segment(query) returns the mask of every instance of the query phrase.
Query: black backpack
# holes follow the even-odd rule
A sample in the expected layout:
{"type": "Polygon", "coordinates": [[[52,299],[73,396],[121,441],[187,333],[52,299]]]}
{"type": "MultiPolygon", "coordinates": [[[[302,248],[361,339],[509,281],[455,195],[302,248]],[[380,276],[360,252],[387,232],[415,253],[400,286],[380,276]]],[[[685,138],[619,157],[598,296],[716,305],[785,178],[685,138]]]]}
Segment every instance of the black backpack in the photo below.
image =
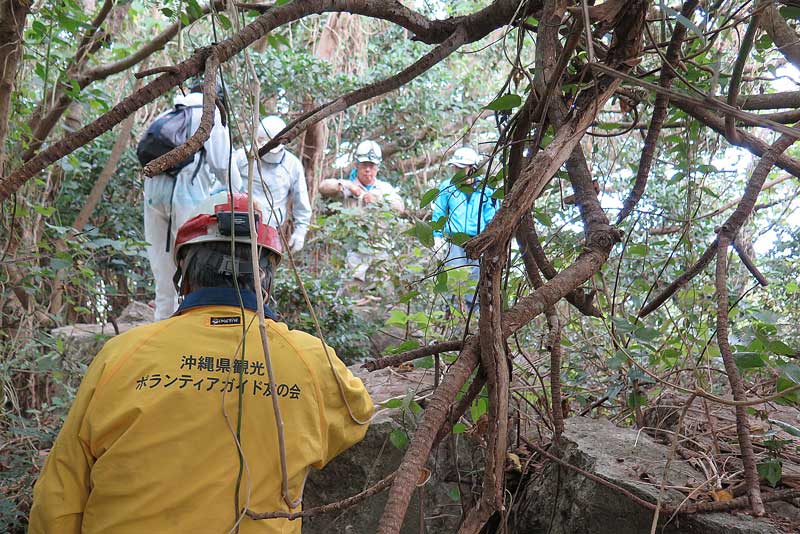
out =
{"type": "MultiPolygon", "coordinates": [[[[137,147],[137,157],[142,166],[159,157],[185,142],[190,137],[192,108],[202,108],[202,106],[186,106],[178,103],[174,108],[157,118],[148,128],[137,147]]],[[[194,160],[194,154],[165,172],[170,176],[175,177],[180,171],[194,160]]],[[[201,162],[204,154],[201,148],[201,162]]]]}

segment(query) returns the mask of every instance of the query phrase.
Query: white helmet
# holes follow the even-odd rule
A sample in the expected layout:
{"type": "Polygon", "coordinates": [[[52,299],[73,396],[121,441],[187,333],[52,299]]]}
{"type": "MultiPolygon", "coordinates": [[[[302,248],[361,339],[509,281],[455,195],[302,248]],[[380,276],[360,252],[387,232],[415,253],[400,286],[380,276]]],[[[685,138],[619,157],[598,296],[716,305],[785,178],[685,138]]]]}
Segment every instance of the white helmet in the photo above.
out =
{"type": "Polygon", "coordinates": [[[458,148],[448,162],[448,164],[461,168],[476,166],[480,163],[481,158],[477,151],[470,147],[465,147],[458,148]]]}
{"type": "MultiPolygon", "coordinates": [[[[277,135],[286,127],[286,123],[280,117],[273,115],[262,118],[256,134],[256,139],[259,145],[265,144],[277,135]]],[[[284,148],[284,144],[280,144],[270,150],[270,153],[276,154],[282,151],[284,148]]]]}
{"type": "Polygon", "coordinates": [[[370,162],[379,165],[382,161],[382,152],[380,146],[375,141],[369,140],[365,140],[358,145],[355,156],[356,161],[360,163],[363,162],[370,162]]]}

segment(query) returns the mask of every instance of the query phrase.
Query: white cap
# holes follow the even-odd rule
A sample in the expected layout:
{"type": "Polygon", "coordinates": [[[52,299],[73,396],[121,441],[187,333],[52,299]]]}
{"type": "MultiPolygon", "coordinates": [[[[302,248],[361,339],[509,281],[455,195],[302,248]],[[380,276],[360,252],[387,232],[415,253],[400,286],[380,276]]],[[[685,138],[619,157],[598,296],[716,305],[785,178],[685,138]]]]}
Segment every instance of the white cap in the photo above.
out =
{"type": "Polygon", "coordinates": [[[480,162],[481,158],[477,151],[470,147],[461,147],[456,150],[448,162],[449,165],[453,165],[460,168],[464,168],[473,166],[477,166],[480,162]]]}
{"type": "MultiPolygon", "coordinates": [[[[265,117],[260,121],[260,125],[256,134],[257,144],[262,145],[273,139],[277,135],[286,127],[286,123],[280,117],[273,115],[265,117]]],[[[282,151],[284,148],[284,144],[280,144],[270,150],[270,153],[276,154],[282,151]]]]}
{"type": "Polygon", "coordinates": [[[370,162],[379,165],[382,161],[382,152],[380,147],[377,142],[370,140],[365,140],[358,145],[355,156],[356,161],[360,163],[363,162],[370,162]]]}

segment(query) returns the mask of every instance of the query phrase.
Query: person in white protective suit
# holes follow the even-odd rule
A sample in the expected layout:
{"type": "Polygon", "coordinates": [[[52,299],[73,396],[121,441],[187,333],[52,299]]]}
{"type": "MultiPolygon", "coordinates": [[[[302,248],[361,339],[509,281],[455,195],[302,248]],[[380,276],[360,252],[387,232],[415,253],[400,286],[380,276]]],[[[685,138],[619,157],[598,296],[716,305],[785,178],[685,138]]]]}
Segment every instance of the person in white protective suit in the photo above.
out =
{"type": "MultiPolygon", "coordinates": [[[[171,250],[177,230],[187,219],[193,209],[209,196],[212,190],[228,190],[228,173],[231,150],[228,128],[223,124],[219,109],[215,109],[213,128],[202,149],[194,155],[193,161],[181,169],[175,178],[165,173],[144,180],[144,225],[145,239],[149,244],[146,249],[155,281],[155,321],[170,317],[177,310],[178,298],[172,279],[176,269],[171,250]]],[[[174,105],[192,107],[189,129],[190,136],[196,131],[201,121],[203,100],[201,80],[193,85],[189,94],[175,96],[174,105]]],[[[230,165],[230,177],[232,189],[237,192],[242,184],[236,165],[230,165]]]]}
{"type": "MultiPolygon", "coordinates": [[[[294,254],[303,248],[312,213],[303,166],[299,159],[285,148],[284,144],[279,144],[254,162],[253,171],[253,193],[255,200],[261,204],[270,215],[267,224],[278,229],[287,219],[289,197],[292,201],[292,215],[293,230],[287,244],[294,254]]],[[[279,117],[271,115],[261,119],[256,134],[256,143],[259,147],[264,145],[285,128],[287,124],[279,117]]],[[[248,193],[248,161],[246,149],[242,148],[235,153],[235,159],[242,181],[241,192],[248,193]]]]}

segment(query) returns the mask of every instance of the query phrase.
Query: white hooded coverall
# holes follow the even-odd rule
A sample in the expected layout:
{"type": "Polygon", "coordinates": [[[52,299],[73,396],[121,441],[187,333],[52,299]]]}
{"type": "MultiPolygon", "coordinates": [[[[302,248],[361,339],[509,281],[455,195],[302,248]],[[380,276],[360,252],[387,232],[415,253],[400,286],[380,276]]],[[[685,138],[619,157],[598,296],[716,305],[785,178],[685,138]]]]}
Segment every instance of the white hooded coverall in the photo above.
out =
{"type": "MultiPolygon", "coordinates": [[[[214,124],[209,138],[204,144],[205,155],[196,152],[193,162],[182,169],[175,178],[165,174],[144,179],[144,223],[145,239],[149,244],[146,249],[155,281],[155,320],[159,321],[172,315],[177,308],[178,300],[172,279],[176,269],[172,253],[172,248],[178,228],[188,219],[193,207],[209,196],[211,189],[228,190],[228,164],[231,157],[228,128],[222,125],[220,111],[215,109],[214,124]],[[196,168],[202,156],[202,163],[196,168]]],[[[198,106],[192,109],[190,134],[194,133],[199,126],[202,114],[203,93],[191,93],[184,96],[176,96],[173,105],[198,106]]],[[[238,191],[242,184],[236,165],[231,165],[231,177],[233,190],[238,191]]]]}
{"type": "MultiPolygon", "coordinates": [[[[292,198],[293,235],[304,239],[308,229],[312,212],[309,199],[303,166],[299,159],[285,148],[276,153],[269,152],[257,160],[258,165],[253,168],[254,178],[253,189],[254,199],[271,212],[267,224],[277,228],[287,219],[288,198],[292,198]]],[[[248,167],[247,155],[243,148],[236,151],[235,158],[242,181],[242,192],[247,193],[248,167]]]]}

